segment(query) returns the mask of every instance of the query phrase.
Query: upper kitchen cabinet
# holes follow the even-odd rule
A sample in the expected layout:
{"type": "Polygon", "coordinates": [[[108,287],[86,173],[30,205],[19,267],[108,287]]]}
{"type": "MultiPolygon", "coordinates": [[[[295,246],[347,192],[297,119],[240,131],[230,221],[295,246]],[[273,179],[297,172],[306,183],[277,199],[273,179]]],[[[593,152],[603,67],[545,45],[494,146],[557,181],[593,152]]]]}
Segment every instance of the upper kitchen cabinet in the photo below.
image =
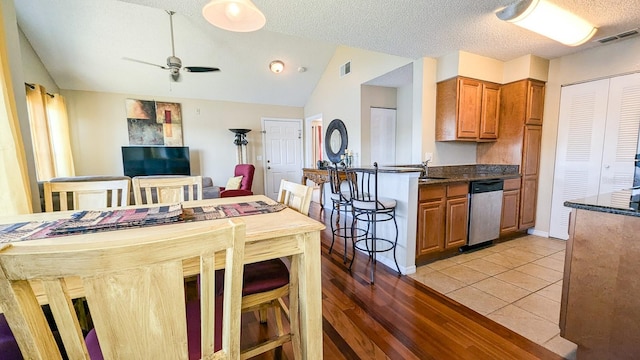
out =
{"type": "MultiPolygon", "coordinates": [[[[526,79],[502,85],[500,96],[500,124],[499,128],[500,136],[494,143],[477,144],[477,163],[519,165],[521,177],[520,193],[516,196],[520,202],[517,209],[510,207],[513,214],[503,214],[503,218],[518,218],[517,227],[512,223],[508,230],[522,230],[535,226],[538,174],[540,159],[542,120],[545,82],[530,79],[526,79]]],[[[516,198],[515,192],[512,198],[516,198]]]]}
{"type": "Polygon", "coordinates": [[[436,141],[475,141],[479,142],[494,141],[498,138],[500,99],[501,88],[499,84],[463,77],[457,77],[437,83],[436,112],[436,141]]]}

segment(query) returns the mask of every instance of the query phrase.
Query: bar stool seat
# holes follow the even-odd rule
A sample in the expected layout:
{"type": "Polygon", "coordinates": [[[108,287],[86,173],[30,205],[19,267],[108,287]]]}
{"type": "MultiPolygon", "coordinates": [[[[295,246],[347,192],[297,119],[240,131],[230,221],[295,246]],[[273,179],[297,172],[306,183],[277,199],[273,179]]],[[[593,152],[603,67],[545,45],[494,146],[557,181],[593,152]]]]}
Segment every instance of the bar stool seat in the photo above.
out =
{"type": "Polygon", "coordinates": [[[365,201],[354,199],[352,202],[353,207],[358,209],[367,210],[374,210],[381,211],[390,210],[396,207],[396,200],[392,199],[384,198],[378,198],[377,202],[375,201],[365,201]]]}

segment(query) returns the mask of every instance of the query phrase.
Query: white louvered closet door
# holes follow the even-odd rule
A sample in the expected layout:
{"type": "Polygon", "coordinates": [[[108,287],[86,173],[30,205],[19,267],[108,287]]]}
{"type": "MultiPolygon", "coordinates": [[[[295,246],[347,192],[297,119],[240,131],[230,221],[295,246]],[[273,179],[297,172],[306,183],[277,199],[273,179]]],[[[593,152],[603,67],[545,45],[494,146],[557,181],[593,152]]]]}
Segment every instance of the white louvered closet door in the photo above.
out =
{"type": "Polygon", "coordinates": [[[563,87],[561,97],[550,227],[549,236],[568,240],[568,221],[570,209],[563,206],[565,201],[603,194],[632,186],[633,181],[634,161],[640,123],[640,73],[563,87]]]}
{"type": "Polygon", "coordinates": [[[632,187],[635,165],[634,161],[637,150],[638,133],[640,126],[640,73],[610,78],[609,97],[603,154],[600,187],[598,193],[602,194],[632,187]]]}

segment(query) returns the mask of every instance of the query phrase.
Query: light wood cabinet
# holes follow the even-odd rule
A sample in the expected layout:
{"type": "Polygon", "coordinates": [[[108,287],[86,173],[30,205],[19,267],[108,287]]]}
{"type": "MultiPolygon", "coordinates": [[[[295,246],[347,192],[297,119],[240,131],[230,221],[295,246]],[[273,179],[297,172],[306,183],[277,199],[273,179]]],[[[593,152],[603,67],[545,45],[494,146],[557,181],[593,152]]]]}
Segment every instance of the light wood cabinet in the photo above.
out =
{"type": "Polygon", "coordinates": [[[500,233],[501,236],[514,232],[518,230],[519,220],[520,189],[521,183],[521,178],[520,177],[513,179],[508,179],[504,180],[502,209],[500,233]]]}
{"type": "Polygon", "coordinates": [[[534,226],[536,213],[542,127],[542,119],[544,99],[544,82],[530,79],[526,79],[502,85],[500,96],[500,109],[499,138],[495,142],[478,144],[476,161],[480,163],[519,165],[522,177],[518,196],[513,192],[509,193],[506,206],[512,206],[515,200],[519,201],[517,216],[517,227],[513,223],[513,211],[507,214],[503,211],[501,235],[514,231],[524,230],[534,226]]]}
{"type": "Polygon", "coordinates": [[[445,215],[445,202],[442,200],[436,200],[432,201],[421,202],[418,207],[419,224],[421,224],[418,228],[418,237],[416,253],[418,257],[437,251],[443,247],[445,215]]]}
{"type": "Polygon", "coordinates": [[[447,199],[446,204],[446,217],[445,221],[446,225],[445,242],[445,248],[459,247],[465,245],[467,241],[468,225],[468,200],[466,196],[464,197],[459,197],[447,199]]]}
{"type": "Polygon", "coordinates": [[[518,229],[523,230],[535,226],[537,202],[538,175],[541,144],[541,126],[535,125],[526,125],[525,127],[523,152],[521,194],[521,202],[518,229]]]}
{"type": "Polygon", "coordinates": [[[534,81],[528,83],[528,87],[527,104],[526,108],[527,110],[527,114],[525,120],[525,125],[542,125],[543,112],[544,106],[544,83],[540,82],[532,82],[534,81]]]}
{"type": "Polygon", "coordinates": [[[500,89],[499,84],[463,77],[457,77],[437,83],[436,112],[436,141],[492,141],[498,138],[499,125],[500,89]]]}
{"type": "Polygon", "coordinates": [[[438,254],[449,249],[455,249],[466,244],[467,240],[468,216],[468,189],[470,185],[466,182],[447,185],[435,185],[421,186],[419,192],[418,217],[418,226],[416,246],[416,262],[420,263],[433,258],[437,258],[438,254]]]}

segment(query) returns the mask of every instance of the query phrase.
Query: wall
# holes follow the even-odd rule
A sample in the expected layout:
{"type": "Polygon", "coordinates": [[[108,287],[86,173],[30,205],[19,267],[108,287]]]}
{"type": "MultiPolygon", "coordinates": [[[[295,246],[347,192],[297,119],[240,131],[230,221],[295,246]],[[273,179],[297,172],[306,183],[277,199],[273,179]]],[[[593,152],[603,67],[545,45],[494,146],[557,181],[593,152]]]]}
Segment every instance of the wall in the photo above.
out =
{"type": "Polygon", "coordinates": [[[26,102],[26,95],[24,83],[24,75],[21,52],[20,37],[20,32],[18,28],[14,4],[13,0],[2,0],[2,6],[0,14],[3,18],[4,32],[8,55],[8,62],[10,67],[11,77],[10,81],[14,92],[17,115],[19,120],[20,130],[23,142],[27,165],[28,176],[30,180],[30,185],[33,211],[39,211],[40,207],[39,193],[36,180],[36,176],[32,144],[26,102]]]}
{"type": "Polygon", "coordinates": [[[303,119],[303,108],[189,99],[167,98],[158,98],[152,99],[129,94],[122,94],[61,90],[62,95],[66,98],[70,122],[72,147],[77,175],[123,174],[120,146],[128,145],[128,133],[125,109],[125,99],[130,98],[181,103],[183,118],[183,144],[190,147],[192,174],[213,177],[214,184],[224,186],[228,178],[232,176],[236,161],[236,147],[233,143],[234,135],[228,128],[246,128],[253,130],[247,134],[248,146],[248,159],[257,167],[252,190],[259,194],[264,194],[264,169],[261,162],[256,161],[257,156],[263,155],[261,128],[261,117],[286,118],[303,119]]]}
{"type": "Polygon", "coordinates": [[[329,62],[321,78],[304,108],[304,115],[309,116],[316,114],[323,114],[323,124],[325,128],[331,120],[338,118],[344,122],[349,135],[349,146],[355,153],[356,162],[362,156],[361,131],[361,85],[366,82],[390,71],[410,63],[411,59],[365,50],[339,46],[333,57],[329,62]],[[347,62],[351,60],[351,73],[343,77],[339,75],[340,66],[347,62]]]}
{"type": "Polygon", "coordinates": [[[31,84],[39,84],[45,87],[48,93],[59,93],[59,88],[42,63],[39,57],[32,47],[28,40],[22,31],[19,31],[20,49],[22,57],[22,63],[24,75],[24,81],[31,84]]]}
{"type": "Polygon", "coordinates": [[[411,83],[397,88],[397,109],[396,150],[396,164],[408,164],[412,163],[412,155],[413,141],[414,141],[412,133],[413,129],[413,108],[412,99],[413,83],[411,83]]]}
{"type": "Polygon", "coordinates": [[[504,84],[528,78],[531,78],[547,82],[548,79],[549,65],[549,60],[545,59],[529,54],[504,63],[504,70],[502,83],[504,84]]]}
{"type": "Polygon", "coordinates": [[[549,77],[546,88],[540,171],[536,221],[534,233],[542,235],[548,235],[549,228],[557,135],[561,86],[630,72],[640,72],[640,38],[636,37],[622,41],[590,49],[570,55],[551,60],[549,67],[549,77]]]}

